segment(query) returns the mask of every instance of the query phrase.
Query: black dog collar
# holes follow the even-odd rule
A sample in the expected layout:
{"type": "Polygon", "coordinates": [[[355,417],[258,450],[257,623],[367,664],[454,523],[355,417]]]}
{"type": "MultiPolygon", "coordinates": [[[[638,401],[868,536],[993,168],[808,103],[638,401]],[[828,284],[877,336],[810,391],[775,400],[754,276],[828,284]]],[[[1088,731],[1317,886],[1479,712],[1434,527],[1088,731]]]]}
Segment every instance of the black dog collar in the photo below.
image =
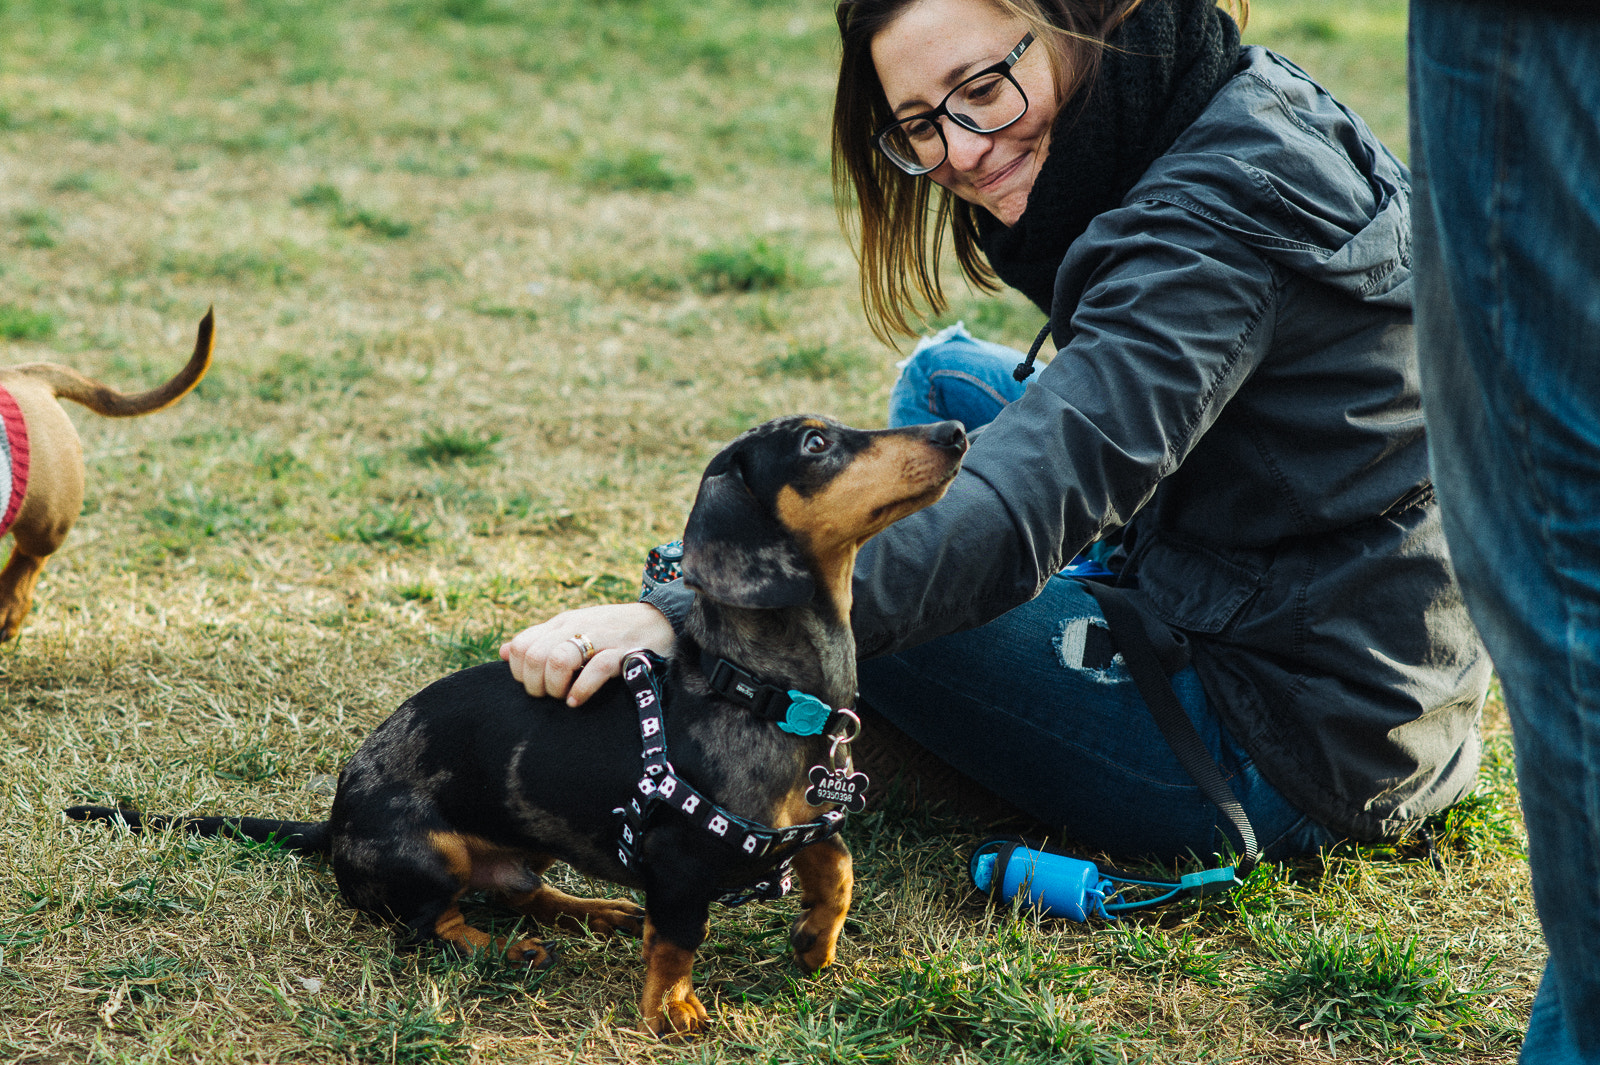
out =
{"type": "Polygon", "coordinates": [[[799,690],[785,690],[763,683],[750,673],[724,658],[711,659],[710,668],[706,668],[707,655],[702,655],[701,669],[711,688],[724,697],[744,705],[757,717],[778,723],[780,729],[799,736],[819,735],[825,731],[834,715],[833,709],[821,700],[799,690]]]}

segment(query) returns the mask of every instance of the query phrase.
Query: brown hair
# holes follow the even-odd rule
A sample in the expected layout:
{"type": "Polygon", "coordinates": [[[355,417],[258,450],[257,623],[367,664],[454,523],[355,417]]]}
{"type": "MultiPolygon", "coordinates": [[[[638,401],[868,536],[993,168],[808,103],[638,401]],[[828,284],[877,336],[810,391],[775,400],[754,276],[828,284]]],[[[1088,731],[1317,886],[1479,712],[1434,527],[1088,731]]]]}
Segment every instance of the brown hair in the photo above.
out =
{"type": "MultiPolygon", "coordinates": [[[[874,335],[892,346],[895,334],[914,335],[909,317],[923,304],[934,315],[947,306],[938,276],[945,231],[950,233],[957,261],[968,280],[980,290],[994,292],[1001,287],[978,247],[977,209],[931,181],[902,172],[876,149],[872,135],[893,118],[870,52],[871,40],[917,0],[839,0],[836,13],[843,47],[833,118],[832,177],[836,208],[846,234],[859,240],[859,266],[862,301],[874,335]]],[[[1064,103],[1097,73],[1105,40],[1144,0],[984,0],[1028,23],[1051,63],[1057,99],[1064,103]]]]}

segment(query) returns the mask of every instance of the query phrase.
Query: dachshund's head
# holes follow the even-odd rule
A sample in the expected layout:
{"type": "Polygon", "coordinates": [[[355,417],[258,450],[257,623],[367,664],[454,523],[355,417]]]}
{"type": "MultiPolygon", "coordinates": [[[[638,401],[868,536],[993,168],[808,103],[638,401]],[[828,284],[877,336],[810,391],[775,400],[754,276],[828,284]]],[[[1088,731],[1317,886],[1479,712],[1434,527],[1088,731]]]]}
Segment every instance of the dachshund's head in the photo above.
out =
{"type": "Polygon", "coordinates": [[[955,477],[967,447],[966,433],[957,421],[873,431],[855,429],[818,415],[782,417],[747,431],[714,457],[705,472],[684,535],[683,576],[690,587],[709,599],[732,606],[771,609],[809,604],[821,590],[836,603],[845,604],[856,553],[865,541],[895,521],[937,501],[955,477]]]}

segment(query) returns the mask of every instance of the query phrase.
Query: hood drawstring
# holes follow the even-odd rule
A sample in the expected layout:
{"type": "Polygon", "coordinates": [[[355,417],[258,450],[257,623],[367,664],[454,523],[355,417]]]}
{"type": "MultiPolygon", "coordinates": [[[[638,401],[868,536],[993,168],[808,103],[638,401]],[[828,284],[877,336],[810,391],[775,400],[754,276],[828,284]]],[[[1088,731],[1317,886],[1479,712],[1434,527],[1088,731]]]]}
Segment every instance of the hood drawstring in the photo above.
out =
{"type": "Polygon", "coordinates": [[[1048,321],[1041,329],[1032,344],[1024,360],[1013,369],[1013,376],[1016,381],[1022,382],[1032,375],[1035,369],[1034,364],[1043,343],[1050,333],[1050,325],[1048,321]]]}

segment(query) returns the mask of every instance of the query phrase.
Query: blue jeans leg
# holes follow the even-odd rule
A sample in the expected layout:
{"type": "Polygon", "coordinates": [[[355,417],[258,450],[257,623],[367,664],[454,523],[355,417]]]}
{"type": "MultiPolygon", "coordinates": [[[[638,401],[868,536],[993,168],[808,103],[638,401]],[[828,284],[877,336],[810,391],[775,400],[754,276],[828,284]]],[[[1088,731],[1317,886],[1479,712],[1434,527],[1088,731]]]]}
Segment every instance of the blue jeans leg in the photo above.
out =
{"type": "Polygon", "coordinates": [[[956,419],[970,431],[990,422],[1004,406],[1022,395],[1024,384],[1015,380],[1011,372],[1024,355],[1008,347],[973,338],[960,322],[935,335],[922,339],[902,366],[902,373],[891,393],[889,423],[893,427],[956,419]]]}
{"type": "Polygon", "coordinates": [[[1413,0],[1410,42],[1417,331],[1434,472],[1453,560],[1470,610],[1501,676],[1513,728],[1536,906],[1551,954],[1523,1050],[1524,1063],[1600,1062],[1600,734],[1600,177],[1600,20],[1534,12],[1517,6],[1413,0]]]}
{"type": "MultiPolygon", "coordinates": [[[[1121,662],[1091,629],[1106,629],[1099,607],[1078,581],[1055,576],[1040,596],[984,626],[860,664],[861,699],[942,759],[1046,824],[1060,826],[1075,840],[1115,855],[1171,858],[1192,854],[1204,858],[1236,847],[1224,820],[1177,760],[1121,662]]],[[[1210,709],[1196,672],[1188,667],[1172,678],[1178,697],[1249,816],[1265,854],[1274,858],[1310,851],[1333,841],[1332,834],[1303,815],[1267,782],[1210,709]]]]}

